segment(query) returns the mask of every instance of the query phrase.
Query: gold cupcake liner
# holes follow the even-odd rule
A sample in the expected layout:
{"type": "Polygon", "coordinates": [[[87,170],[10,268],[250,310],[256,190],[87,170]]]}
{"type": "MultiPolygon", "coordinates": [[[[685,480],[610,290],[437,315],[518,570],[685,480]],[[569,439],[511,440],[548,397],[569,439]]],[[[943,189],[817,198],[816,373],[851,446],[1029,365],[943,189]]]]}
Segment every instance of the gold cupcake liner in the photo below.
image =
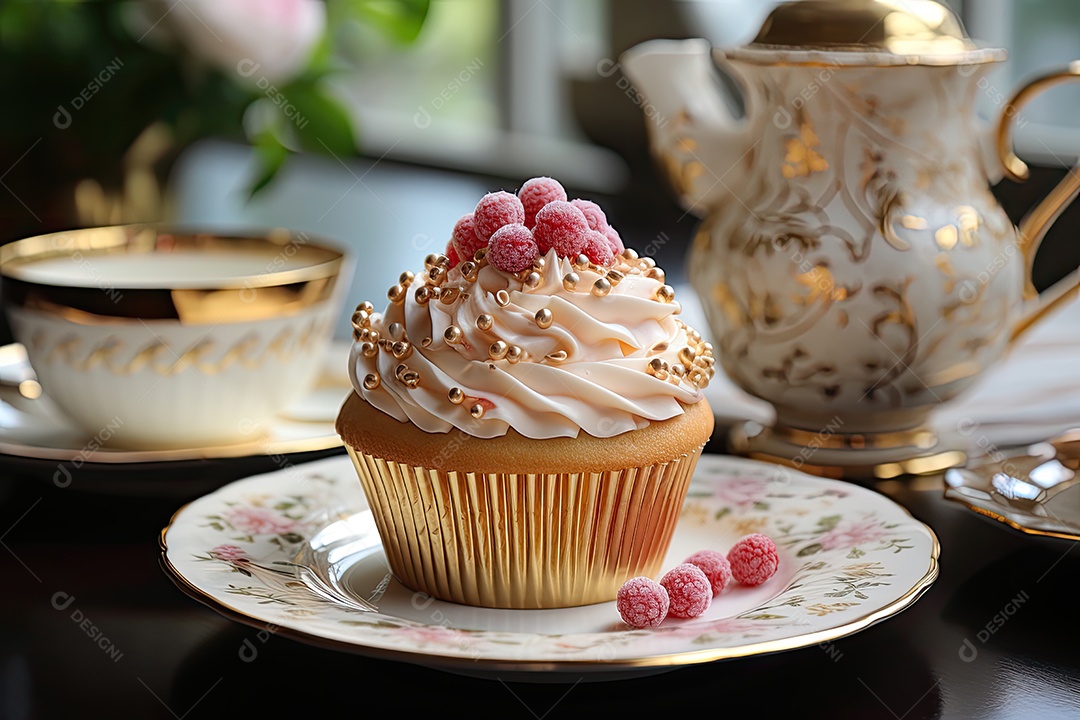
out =
{"type": "Polygon", "coordinates": [[[656,577],[670,543],[702,446],[667,463],[606,472],[534,474],[444,472],[385,460],[347,448],[356,467],[377,525],[392,573],[407,587],[443,600],[474,606],[523,609],[568,607],[613,600],[624,581],[636,576],[656,577]]]}

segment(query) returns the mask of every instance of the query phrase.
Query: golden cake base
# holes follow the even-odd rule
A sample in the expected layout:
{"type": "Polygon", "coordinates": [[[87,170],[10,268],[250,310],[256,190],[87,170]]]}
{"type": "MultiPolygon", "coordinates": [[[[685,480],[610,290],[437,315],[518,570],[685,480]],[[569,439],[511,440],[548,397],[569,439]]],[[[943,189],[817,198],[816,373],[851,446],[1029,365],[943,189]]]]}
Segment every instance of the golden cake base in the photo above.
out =
{"type": "Polygon", "coordinates": [[[483,607],[526,609],[569,607],[613,600],[624,581],[635,576],[657,576],[672,537],[702,446],[663,464],[602,472],[514,474],[444,471],[388,461],[360,452],[347,445],[375,519],[392,573],[405,586],[442,600],[483,607]]]}

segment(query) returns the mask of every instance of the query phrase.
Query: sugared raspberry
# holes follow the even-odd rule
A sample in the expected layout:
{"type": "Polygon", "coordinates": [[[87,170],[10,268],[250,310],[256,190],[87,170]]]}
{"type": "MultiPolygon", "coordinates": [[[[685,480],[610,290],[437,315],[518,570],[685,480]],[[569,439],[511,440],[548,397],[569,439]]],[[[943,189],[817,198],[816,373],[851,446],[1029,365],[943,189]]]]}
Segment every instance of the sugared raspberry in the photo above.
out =
{"type": "Polygon", "coordinates": [[[618,232],[613,227],[609,226],[603,231],[612,248],[613,254],[617,256],[623,254],[625,247],[618,232]]]}
{"type": "Polygon", "coordinates": [[[503,191],[486,194],[478,203],[474,212],[474,225],[477,236],[486,242],[501,227],[512,224],[522,224],[525,218],[522,203],[514,194],[503,191]]]}
{"type": "Polygon", "coordinates": [[[607,239],[602,233],[591,230],[586,233],[586,244],[584,250],[584,254],[588,257],[590,261],[600,266],[609,266],[613,264],[614,258],[613,252],[607,239]]]}
{"type": "Polygon", "coordinates": [[[672,617],[687,618],[697,617],[707,610],[711,604],[713,593],[711,583],[702,570],[693,564],[684,563],[675,567],[661,578],[660,583],[668,592],[669,600],[669,613],[672,617]]]}
{"type": "Polygon", "coordinates": [[[710,582],[714,596],[720,594],[733,577],[730,565],[727,559],[722,553],[711,550],[701,550],[688,557],[684,562],[695,565],[702,570],[710,582]]]}
{"type": "Polygon", "coordinates": [[[554,201],[544,206],[537,214],[534,235],[541,254],[546,254],[553,246],[559,256],[575,258],[584,251],[586,243],[585,236],[589,229],[587,221],[582,211],[565,201],[554,201]]]}
{"type": "Polygon", "coordinates": [[[453,240],[448,242],[444,255],[449,259],[449,266],[451,269],[457,266],[460,262],[460,258],[453,241],[453,240]]]}
{"type": "Polygon", "coordinates": [[[585,216],[590,229],[596,231],[603,232],[608,226],[606,215],[600,207],[595,203],[591,201],[579,199],[571,200],[571,204],[578,208],[585,216]]]}
{"type": "Polygon", "coordinates": [[[567,195],[562,185],[557,181],[549,177],[537,177],[526,181],[518,191],[518,196],[522,203],[525,214],[525,225],[530,228],[534,228],[536,215],[547,203],[567,200],[567,195]]]}
{"type": "Polygon", "coordinates": [[[779,556],[774,542],[764,534],[756,533],[742,538],[732,547],[727,556],[734,579],[741,584],[749,586],[756,586],[763,583],[774,575],[779,565],[779,556]]]}
{"type": "Polygon", "coordinates": [[[667,617],[669,606],[669,596],[666,588],[646,577],[635,577],[625,582],[618,591],[616,600],[617,608],[624,622],[636,628],[657,627],[667,617]]]}
{"type": "Polygon", "coordinates": [[[488,245],[487,260],[498,269],[513,273],[519,272],[531,266],[538,256],[538,249],[532,233],[522,224],[517,223],[501,227],[492,236],[488,245]]]}
{"type": "Polygon", "coordinates": [[[477,250],[487,246],[487,240],[479,238],[475,230],[474,213],[468,213],[460,218],[453,229],[451,241],[457,250],[459,258],[472,259],[477,250]]]}

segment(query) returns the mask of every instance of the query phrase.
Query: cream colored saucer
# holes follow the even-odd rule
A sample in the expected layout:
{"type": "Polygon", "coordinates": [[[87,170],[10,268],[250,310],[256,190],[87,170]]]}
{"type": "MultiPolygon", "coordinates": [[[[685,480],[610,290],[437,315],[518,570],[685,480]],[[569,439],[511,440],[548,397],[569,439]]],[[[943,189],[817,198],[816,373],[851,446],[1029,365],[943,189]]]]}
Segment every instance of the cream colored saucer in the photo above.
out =
{"type": "Polygon", "coordinates": [[[45,394],[35,397],[38,390],[24,352],[18,344],[0,347],[0,453],[16,457],[66,462],[120,464],[285,455],[340,447],[341,441],[334,428],[337,412],[350,391],[346,369],[347,345],[335,342],[328,350],[321,375],[314,388],[287,408],[265,427],[253,426],[245,431],[252,439],[237,444],[169,449],[128,449],[109,446],[108,427],[94,437],[87,437],[85,432],[74,425],[45,394]]]}

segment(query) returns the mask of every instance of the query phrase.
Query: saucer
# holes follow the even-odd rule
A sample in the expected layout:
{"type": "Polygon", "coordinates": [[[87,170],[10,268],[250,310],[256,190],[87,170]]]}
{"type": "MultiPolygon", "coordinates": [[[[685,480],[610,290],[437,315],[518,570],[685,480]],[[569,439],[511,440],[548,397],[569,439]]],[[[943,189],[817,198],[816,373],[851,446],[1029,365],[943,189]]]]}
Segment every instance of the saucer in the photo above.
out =
{"type": "Polygon", "coordinates": [[[973,460],[964,467],[950,470],[945,474],[945,497],[989,518],[1027,534],[1080,541],[1080,504],[1076,501],[1080,485],[1080,430],[1074,430],[1049,441],[1010,451],[996,450],[973,460]]]}
{"type": "Polygon", "coordinates": [[[22,347],[17,344],[0,347],[0,414],[0,454],[21,458],[73,463],[133,464],[284,455],[337,448],[342,444],[333,426],[337,413],[350,388],[344,359],[348,356],[347,344],[333,343],[324,357],[322,372],[311,390],[280,413],[264,427],[251,427],[251,441],[225,445],[160,449],[128,449],[108,446],[108,427],[93,438],[73,424],[45,394],[40,394],[22,347]],[[24,384],[29,380],[33,392],[26,393],[24,384]]]}
{"type": "Polygon", "coordinates": [[[884,495],[850,484],[814,477],[765,463],[722,456],[703,456],[699,462],[663,569],[668,569],[699,549],[727,550],[740,536],[764,531],[777,543],[781,556],[780,571],[762,586],[727,588],[701,617],[689,620],[668,619],[657,629],[636,630],[621,622],[614,602],[551,610],[488,609],[443,602],[405,588],[389,574],[378,534],[349,459],[333,458],[237,481],[182,507],[161,534],[164,569],[182,590],[233,620],[316,645],[487,677],[514,672],[523,680],[564,676],[598,680],[822,644],[872,626],[913,604],[937,578],[939,545],[933,532],[884,495]]]}

